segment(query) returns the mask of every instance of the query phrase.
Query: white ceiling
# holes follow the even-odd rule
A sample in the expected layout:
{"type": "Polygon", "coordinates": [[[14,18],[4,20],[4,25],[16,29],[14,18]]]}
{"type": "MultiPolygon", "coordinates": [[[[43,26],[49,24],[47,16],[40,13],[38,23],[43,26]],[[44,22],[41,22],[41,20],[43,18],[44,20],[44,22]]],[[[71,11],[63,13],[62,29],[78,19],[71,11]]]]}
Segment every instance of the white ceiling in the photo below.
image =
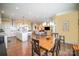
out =
{"type": "Polygon", "coordinates": [[[47,19],[53,16],[57,13],[61,12],[66,11],[77,9],[77,5],[79,4],[69,3],[0,3],[0,8],[1,12],[11,17],[11,18],[18,19],[19,17],[19,19],[24,17],[25,18],[33,21],[34,22],[39,22],[46,21],[43,19],[47,19]]]}

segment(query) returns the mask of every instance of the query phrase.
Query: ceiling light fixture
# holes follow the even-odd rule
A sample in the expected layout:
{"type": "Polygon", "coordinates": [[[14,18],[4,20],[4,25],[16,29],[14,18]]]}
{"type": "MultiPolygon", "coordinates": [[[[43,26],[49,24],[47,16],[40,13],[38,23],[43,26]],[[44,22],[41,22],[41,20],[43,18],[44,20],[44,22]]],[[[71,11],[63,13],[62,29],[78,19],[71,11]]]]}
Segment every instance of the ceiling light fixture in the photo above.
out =
{"type": "Polygon", "coordinates": [[[2,10],[1,13],[4,14],[4,10],[2,10]]]}
{"type": "Polygon", "coordinates": [[[20,9],[18,8],[20,7],[16,7],[16,10],[20,9]]]}

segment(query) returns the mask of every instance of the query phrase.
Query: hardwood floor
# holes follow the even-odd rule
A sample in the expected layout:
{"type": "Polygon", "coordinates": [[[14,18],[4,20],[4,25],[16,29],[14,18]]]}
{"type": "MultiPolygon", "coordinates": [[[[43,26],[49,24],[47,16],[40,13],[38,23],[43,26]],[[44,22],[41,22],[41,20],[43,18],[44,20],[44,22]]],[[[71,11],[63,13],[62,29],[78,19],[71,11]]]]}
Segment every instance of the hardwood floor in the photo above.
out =
{"type": "MultiPolygon", "coordinates": [[[[22,42],[18,39],[15,37],[10,37],[12,38],[7,38],[9,39],[7,51],[7,55],[10,56],[31,56],[32,55],[31,50],[32,49],[30,39],[27,40],[29,41],[22,42]]],[[[59,55],[60,56],[72,56],[73,55],[72,50],[70,45],[61,45],[61,49],[59,55]]]]}
{"type": "Polygon", "coordinates": [[[23,42],[22,42],[18,39],[15,37],[11,37],[13,38],[7,38],[11,41],[8,43],[8,47],[7,52],[9,56],[31,56],[31,45],[29,41],[30,40],[23,42]]]}

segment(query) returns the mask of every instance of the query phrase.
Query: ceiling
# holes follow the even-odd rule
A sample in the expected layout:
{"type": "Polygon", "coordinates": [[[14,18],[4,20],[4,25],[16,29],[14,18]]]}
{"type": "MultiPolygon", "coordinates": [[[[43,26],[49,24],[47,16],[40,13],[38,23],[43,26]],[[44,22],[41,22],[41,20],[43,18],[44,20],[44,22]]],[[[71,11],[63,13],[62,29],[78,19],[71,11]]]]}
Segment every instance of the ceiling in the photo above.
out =
{"type": "Polygon", "coordinates": [[[0,3],[0,9],[1,13],[2,13],[14,19],[22,19],[20,18],[24,19],[23,18],[31,20],[33,22],[42,22],[46,20],[44,19],[48,19],[53,16],[57,14],[55,13],[61,13],[59,12],[67,11],[71,10],[78,9],[78,4],[70,3],[0,3]]]}

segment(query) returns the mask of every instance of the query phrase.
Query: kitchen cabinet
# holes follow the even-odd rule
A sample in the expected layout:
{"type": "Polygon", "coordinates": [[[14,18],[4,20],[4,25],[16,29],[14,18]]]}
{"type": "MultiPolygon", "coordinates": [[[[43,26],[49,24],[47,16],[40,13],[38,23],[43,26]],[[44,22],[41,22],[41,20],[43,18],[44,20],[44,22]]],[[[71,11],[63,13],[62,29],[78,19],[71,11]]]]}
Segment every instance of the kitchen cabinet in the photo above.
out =
{"type": "Polygon", "coordinates": [[[4,40],[4,36],[0,36],[0,56],[6,56],[7,54],[6,48],[4,40]]]}
{"type": "Polygon", "coordinates": [[[16,33],[16,37],[23,42],[23,41],[27,41],[28,39],[28,32],[19,32],[19,31],[16,33]]]}

